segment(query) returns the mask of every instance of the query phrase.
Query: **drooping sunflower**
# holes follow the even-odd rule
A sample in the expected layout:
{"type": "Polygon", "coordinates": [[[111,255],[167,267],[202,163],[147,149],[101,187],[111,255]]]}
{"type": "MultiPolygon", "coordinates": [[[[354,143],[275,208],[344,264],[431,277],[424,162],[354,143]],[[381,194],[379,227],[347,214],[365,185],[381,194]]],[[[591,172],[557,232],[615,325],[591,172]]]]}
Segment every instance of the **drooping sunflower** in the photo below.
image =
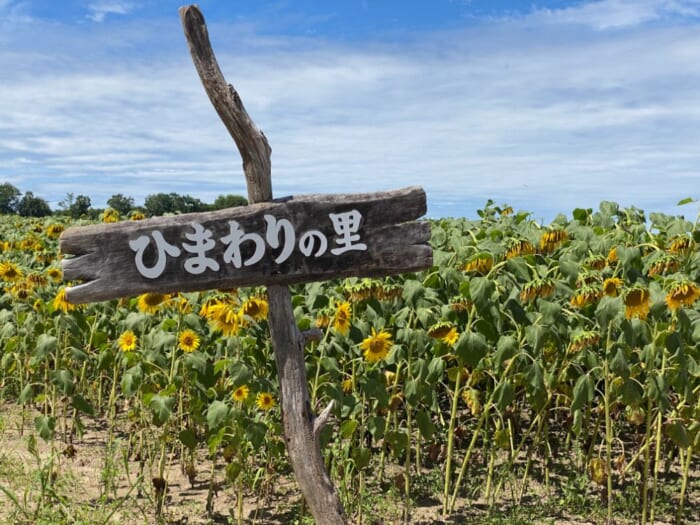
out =
{"type": "Polygon", "coordinates": [[[681,263],[677,256],[670,254],[664,254],[658,258],[649,266],[648,274],[650,277],[656,275],[667,275],[676,272],[680,269],[681,263]]]}
{"type": "Polygon", "coordinates": [[[46,231],[46,235],[51,239],[57,239],[60,235],[65,229],[64,225],[58,223],[54,223],[49,225],[46,231]]]}
{"type": "Polygon", "coordinates": [[[353,380],[351,377],[343,380],[341,384],[342,391],[347,394],[350,394],[353,390],[353,380]]]}
{"type": "Polygon", "coordinates": [[[22,279],[24,275],[22,271],[16,263],[9,261],[5,261],[0,264],[0,279],[10,282],[18,281],[22,279]]]}
{"type": "Polygon", "coordinates": [[[473,273],[477,273],[483,275],[487,274],[492,268],[494,263],[494,260],[492,255],[488,253],[480,253],[468,261],[464,267],[465,272],[473,273]]]}
{"type": "Polygon", "coordinates": [[[185,352],[189,353],[197,350],[200,344],[200,338],[197,333],[190,329],[186,329],[179,334],[178,341],[179,347],[185,352]]]}
{"type": "Polygon", "coordinates": [[[316,328],[322,329],[326,329],[330,325],[331,321],[331,312],[327,309],[321,309],[317,314],[314,324],[316,328]]]}
{"type": "Polygon", "coordinates": [[[622,279],[612,277],[614,278],[609,278],[604,281],[602,286],[604,294],[611,297],[617,297],[622,287],[623,283],[622,279]]]}
{"type": "Polygon", "coordinates": [[[599,271],[604,269],[606,265],[606,257],[602,255],[595,254],[588,257],[584,263],[588,267],[594,270],[598,270],[599,271]]]}
{"type": "Polygon", "coordinates": [[[694,245],[693,239],[691,237],[684,235],[679,235],[670,239],[670,244],[668,250],[670,253],[677,254],[683,254],[690,250],[694,245]]]}
{"type": "Polygon", "coordinates": [[[218,296],[213,296],[206,299],[202,305],[199,311],[199,316],[208,320],[212,320],[213,316],[214,308],[217,305],[223,304],[223,302],[218,296]]]}
{"type": "Polygon", "coordinates": [[[600,288],[592,286],[584,286],[576,291],[570,300],[570,306],[577,308],[583,308],[598,301],[602,295],[602,291],[600,288]]]}
{"type": "Polygon", "coordinates": [[[102,215],[102,221],[105,223],[113,223],[118,222],[120,218],[120,214],[116,209],[112,208],[107,208],[102,215]]]}
{"type": "Polygon", "coordinates": [[[431,337],[442,341],[449,345],[454,345],[458,338],[459,334],[456,327],[454,327],[451,323],[445,322],[438,322],[428,330],[428,335],[431,337]]]}
{"type": "Polygon", "coordinates": [[[606,260],[607,266],[611,267],[616,265],[618,261],[617,251],[617,247],[615,246],[610,249],[606,258],[606,260]]]}
{"type": "Polygon", "coordinates": [[[266,411],[272,409],[275,405],[275,401],[274,397],[271,393],[267,392],[259,392],[256,397],[256,404],[259,409],[266,411]]]}
{"type": "Polygon", "coordinates": [[[249,297],[243,304],[241,308],[243,314],[251,318],[256,321],[261,321],[267,318],[269,308],[268,303],[265,299],[258,297],[249,297]]]}
{"type": "Polygon", "coordinates": [[[127,330],[121,334],[118,340],[118,345],[120,349],[124,352],[129,352],[135,350],[138,343],[138,339],[132,330],[127,330]]]}
{"type": "Polygon", "coordinates": [[[237,402],[240,403],[244,402],[248,397],[249,395],[249,387],[246,385],[242,385],[237,387],[232,394],[232,399],[237,402]]]}
{"type": "Polygon", "coordinates": [[[545,298],[549,297],[555,293],[555,288],[553,282],[548,278],[543,279],[536,279],[525,284],[520,294],[520,298],[521,302],[529,302],[538,297],[545,298]]]}
{"type": "Polygon", "coordinates": [[[554,251],[564,242],[568,239],[568,235],[566,231],[559,229],[554,229],[543,233],[540,239],[540,250],[545,253],[550,253],[554,251]]]}
{"type": "Polygon", "coordinates": [[[33,290],[33,285],[30,281],[27,280],[23,281],[19,281],[14,283],[10,289],[10,294],[16,299],[20,301],[25,301],[30,298],[33,290]]]}
{"type": "Polygon", "coordinates": [[[27,276],[27,281],[33,286],[41,288],[47,286],[48,280],[47,276],[37,272],[33,272],[27,276]]]}
{"type": "Polygon", "coordinates": [[[625,311],[625,317],[629,319],[636,317],[643,320],[648,316],[650,309],[650,294],[647,288],[633,287],[627,291],[624,297],[625,311]]]}
{"type": "Polygon", "coordinates": [[[67,313],[76,309],[77,307],[76,305],[72,304],[67,301],[65,287],[61,287],[57,293],[53,301],[53,306],[54,310],[60,310],[64,313],[67,313]]]}
{"type": "Polygon", "coordinates": [[[219,303],[210,307],[210,314],[208,318],[213,329],[217,331],[221,331],[224,336],[232,336],[236,335],[241,327],[241,321],[240,310],[239,312],[233,303],[219,303]]]}
{"type": "Polygon", "coordinates": [[[336,310],[333,322],[334,329],[343,335],[347,335],[351,325],[352,308],[349,302],[345,301],[336,303],[336,310]]]}
{"type": "Polygon", "coordinates": [[[364,357],[368,362],[373,363],[380,361],[386,357],[392,345],[391,334],[383,329],[378,332],[373,328],[371,330],[371,335],[363,340],[360,345],[360,349],[364,352],[364,357]]]}
{"type": "Polygon", "coordinates": [[[535,247],[530,241],[522,239],[514,239],[508,243],[506,254],[506,258],[509,259],[520,256],[531,255],[535,253],[535,247]]]}
{"type": "Polygon", "coordinates": [[[141,212],[135,211],[136,212],[131,212],[129,219],[133,221],[136,221],[145,219],[145,215],[141,212]]]}
{"type": "Polygon", "coordinates": [[[567,354],[572,355],[577,353],[584,349],[596,347],[600,340],[600,336],[597,332],[591,331],[582,331],[573,335],[572,339],[567,349],[567,354]]]}
{"type": "Polygon", "coordinates": [[[675,311],[683,306],[688,307],[692,306],[694,302],[700,298],[700,287],[696,284],[690,281],[680,281],[673,284],[665,298],[666,303],[671,310],[675,311]]]}
{"type": "Polygon", "coordinates": [[[148,292],[139,296],[138,301],[138,307],[141,312],[152,314],[158,311],[163,303],[170,299],[170,295],[153,292],[148,292]]]}

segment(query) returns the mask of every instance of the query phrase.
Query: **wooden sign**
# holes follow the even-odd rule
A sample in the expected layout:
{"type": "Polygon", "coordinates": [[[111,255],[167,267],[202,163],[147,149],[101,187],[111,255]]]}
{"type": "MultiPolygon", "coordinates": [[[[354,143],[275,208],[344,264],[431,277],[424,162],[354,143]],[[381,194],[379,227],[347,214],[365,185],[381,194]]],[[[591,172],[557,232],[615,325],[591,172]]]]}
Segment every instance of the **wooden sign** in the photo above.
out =
{"type": "Polygon", "coordinates": [[[429,245],[430,225],[424,221],[413,221],[426,213],[426,193],[418,186],[393,191],[362,194],[296,196],[269,202],[211,212],[186,214],[133,221],[69,228],[60,236],[60,249],[63,254],[73,256],[62,260],[64,280],[85,282],[66,289],[66,299],[72,303],[86,303],[151,292],[166,293],[246,286],[297,283],[351,276],[371,277],[418,271],[432,266],[432,250],[429,245]]]}

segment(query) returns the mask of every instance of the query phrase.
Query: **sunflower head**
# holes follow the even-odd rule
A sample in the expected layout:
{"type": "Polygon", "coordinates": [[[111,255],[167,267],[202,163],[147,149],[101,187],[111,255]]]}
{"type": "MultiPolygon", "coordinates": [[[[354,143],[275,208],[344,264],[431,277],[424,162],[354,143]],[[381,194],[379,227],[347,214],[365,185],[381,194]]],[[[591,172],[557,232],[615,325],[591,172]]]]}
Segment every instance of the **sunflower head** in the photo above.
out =
{"type": "Polygon", "coordinates": [[[170,299],[170,295],[153,292],[147,292],[147,293],[140,295],[138,299],[138,308],[143,312],[152,314],[158,311],[163,303],[170,299]]]}
{"type": "Polygon", "coordinates": [[[129,352],[135,350],[138,343],[138,339],[132,330],[128,330],[123,332],[118,339],[118,345],[120,349],[124,352],[129,352]]]}
{"type": "Polygon", "coordinates": [[[111,223],[118,222],[120,218],[119,212],[113,208],[107,208],[102,215],[102,221],[105,223],[111,223]]]}
{"type": "Polygon", "coordinates": [[[464,267],[465,272],[473,273],[477,273],[483,275],[487,274],[492,268],[494,263],[494,260],[492,255],[488,253],[480,253],[469,260],[464,267]]]}
{"type": "Polygon", "coordinates": [[[251,318],[256,321],[261,321],[267,318],[269,306],[267,300],[257,297],[251,297],[244,302],[241,308],[243,314],[251,318]]]}
{"type": "Polygon", "coordinates": [[[566,231],[561,229],[551,229],[551,230],[544,232],[539,243],[541,251],[545,253],[550,253],[554,251],[564,242],[568,239],[568,235],[566,231]]]}
{"type": "Polygon", "coordinates": [[[695,246],[692,238],[688,236],[684,235],[679,235],[674,237],[670,240],[670,244],[668,250],[671,254],[684,254],[691,250],[695,246]]]}
{"type": "Polygon", "coordinates": [[[648,316],[650,309],[650,294],[648,289],[636,286],[628,290],[625,294],[623,299],[625,306],[625,318],[630,319],[636,317],[643,320],[648,316]]]}
{"type": "Polygon", "coordinates": [[[231,396],[233,400],[239,403],[243,403],[247,399],[249,395],[249,387],[246,385],[239,385],[234,391],[231,396]]]}
{"type": "Polygon", "coordinates": [[[506,253],[506,258],[509,259],[520,256],[531,255],[535,253],[535,247],[530,241],[523,239],[513,239],[508,242],[506,253]]]}
{"type": "Polygon", "coordinates": [[[0,279],[5,281],[12,282],[21,280],[24,276],[22,271],[16,263],[9,261],[5,261],[0,264],[0,279]]]}
{"type": "Polygon", "coordinates": [[[259,392],[256,397],[256,404],[259,409],[266,411],[272,409],[275,405],[275,398],[271,393],[267,392],[259,392]]]}
{"type": "Polygon", "coordinates": [[[378,332],[373,328],[371,330],[371,335],[363,340],[360,345],[361,350],[364,352],[364,356],[367,361],[371,363],[377,362],[383,359],[387,356],[392,345],[391,334],[383,329],[378,332]]]}
{"type": "Polygon", "coordinates": [[[613,277],[606,279],[603,283],[603,293],[608,296],[613,297],[617,297],[622,287],[623,283],[622,279],[613,277]]]}
{"type": "Polygon", "coordinates": [[[347,335],[351,325],[352,310],[350,302],[345,301],[336,303],[336,309],[333,324],[334,329],[343,335],[347,335]]]}
{"type": "Polygon", "coordinates": [[[199,348],[200,342],[200,338],[197,333],[190,329],[186,329],[179,334],[178,341],[178,345],[183,351],[188,353],[193,352],[199,348]]]}
{"type": "Polygon", "coordinates": [[[76,305],[69,303],[66,297],[66,291],[65,287],[61,287],[57,293],[53,301],[53,306],[54,310],[61,310],[64,314],[74,310],[78,307],[76,305]]]}
{"type": "Polygon", "coordinates": [[[54,223],[49,225],[46,231],[46,235],[51,239],[57,239],[60,235],[65,229],[64,225],[58,223],[54,223]]]}
{"type": "Polygon", "coordinates": [[[684,306],[689,307],[693,305],[696,300],[700,298],[700,287],[692,281],[685,280],[676,282],[672,285],[668,293],[665,298],[665,301],[671,311],[675,311],[684,306]]]}

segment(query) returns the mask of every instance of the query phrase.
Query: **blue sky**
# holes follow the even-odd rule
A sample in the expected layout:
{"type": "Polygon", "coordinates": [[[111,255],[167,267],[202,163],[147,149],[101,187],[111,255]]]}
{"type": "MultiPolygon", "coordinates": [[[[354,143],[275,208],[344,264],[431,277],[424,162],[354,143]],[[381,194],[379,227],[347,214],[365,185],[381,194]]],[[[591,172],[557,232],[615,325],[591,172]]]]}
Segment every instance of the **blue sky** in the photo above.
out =
{"type": "MultiPolygon", "coordinates": [[[[687,197],[700,198],[700,0],[507,1],[503,0],[226,1],[202,0],[200,4],[223,74],[237,88],[252,118],[267,135],[273,150],[273,190],[276,197],[292,194],[376,191],[418,184],[427,189],[429,217],[474,216],[488,199],[526,211],[545,222],[576,207],[596,208],[603,199],[652,211],[696,217],[698,204],[678,208],[675,203],[687,197]]],[[[176,10],[183,2],[125,0],[0,0],[0,180],[46,198],[54,208],[70,192],[89,195],[99,208],[116,192],[132,196],[139,205],[148,194],[172,191],[189,194],[209,202],[222,193],[246,194],[238,152],[206,97],[190,59],[176,10]]]]}

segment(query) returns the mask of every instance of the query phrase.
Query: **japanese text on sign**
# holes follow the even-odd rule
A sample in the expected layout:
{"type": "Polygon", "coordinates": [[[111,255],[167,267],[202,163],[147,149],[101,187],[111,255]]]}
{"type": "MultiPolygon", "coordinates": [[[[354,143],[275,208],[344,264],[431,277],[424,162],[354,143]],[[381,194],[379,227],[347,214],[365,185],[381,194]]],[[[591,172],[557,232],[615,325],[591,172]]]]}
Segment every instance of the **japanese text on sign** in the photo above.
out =
{"type": "MultiPolygon", "coordinates": [[[[319,230],[313,229],[303,232],[297,241],[294,225],[287,219],[279,219],[266,213],[263,217],[266,223],[265,236],[258,233],[246,233],[235,219],[228,221],[229,233],[217,240],[226,247],[222,257],[224,264],[230,264],[235,268],[254,265],[262,259],[265,253],[265,243],[275,250],[281,248],[281,252],[275,257],[275,263],[280,264],[287,260],[297,248],[306,257],[313,256],[318,258],[328,251],[329,242],[325,234],[319,230]],[[246,243],[252,243],[254,249],[253,254],[244,259],[240,247],[246,243]]],[[[149,235],[142,235],[134,240],[129,241],[129,246],[135,253],[135,264],[140,274],[149,279],[156,279],[164,272],[168,256],[178,258],[184,251],[192,255],[184,263],[185,271],[193,275],[198,275],[210,270],[215,272],[220,269],[219,261],[206,254],[216,247],[217,241],[212,238],[213,233],[198,223],[191,223],[193,231],[185,234],[186,239],[192,243],[182,243],[181,248],[166,241],[161,232],[156,230],[149,233],[155,242],[156,252],[155,263],[149,267],[144,262],[144,254],[151,241],[149,235]]],[[[329,251],[334,255],[340,255],[349,251],[367,251],[367,245],[361,242],[359,232],[362,216],[358,210],[351,210],[347,212],[328,215],[336,235],[334,240],[335,244],[329,251]]]]}

